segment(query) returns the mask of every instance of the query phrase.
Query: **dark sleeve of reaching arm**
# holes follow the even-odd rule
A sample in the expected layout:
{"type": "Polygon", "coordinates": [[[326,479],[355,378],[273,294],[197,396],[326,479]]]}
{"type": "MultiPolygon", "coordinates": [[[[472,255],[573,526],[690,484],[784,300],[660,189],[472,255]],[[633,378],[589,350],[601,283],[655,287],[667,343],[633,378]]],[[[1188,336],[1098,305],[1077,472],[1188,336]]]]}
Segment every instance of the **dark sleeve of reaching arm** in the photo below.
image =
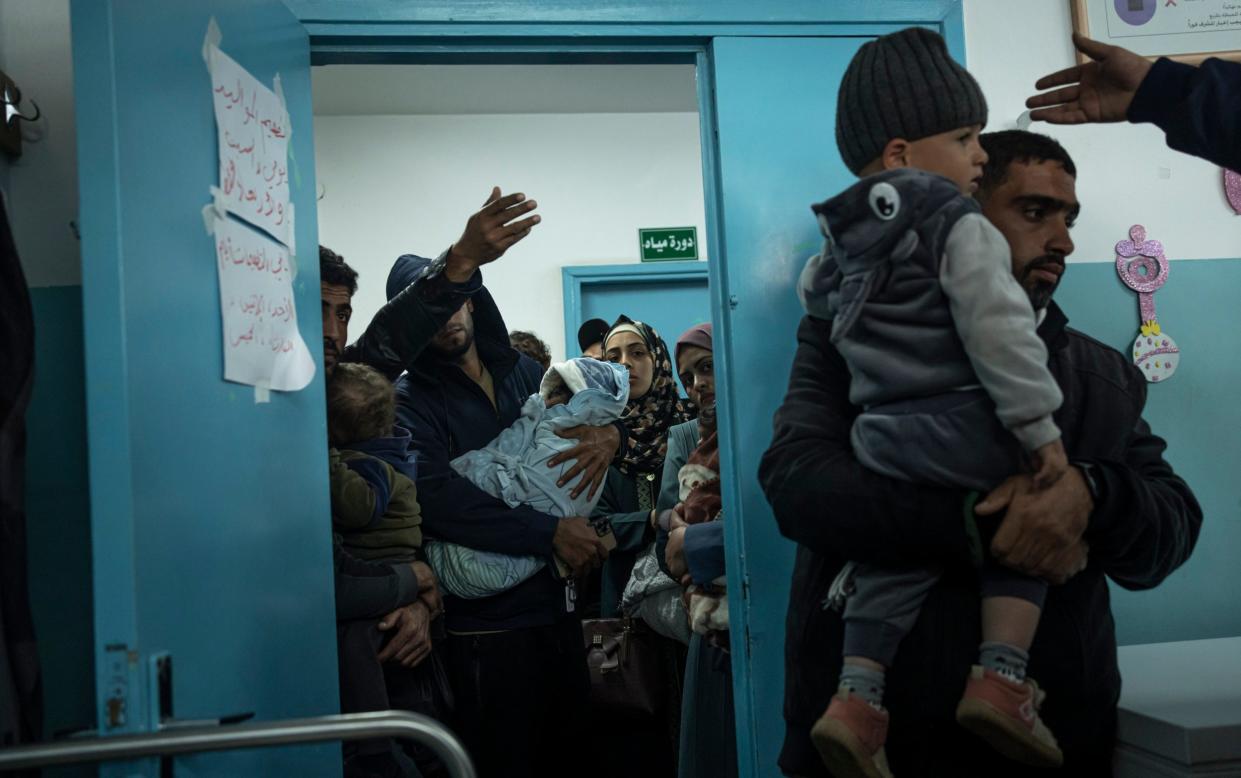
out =
{"type": "Polygon", "coordinates": [[[798,329],[798,346],[785,399],[775,415],[773,441],[761,460],[759,479],[783,535],[815,551],[839,558],[895,566],[940,561],[974,561],[967,535],[964,491],[922,486],[878,475],[864,468],[855,457],[850,444],[850,428],[859,410],[848,401],[850,376],[846,363],[830,341],[830,323],[806,316],[798,329]]]}
{"type": "Polygon", "coordinates": [[[1152,122],[1165,132],[1168,147],[1199,157],[1226,168],[1241,171],[1241,63],[1210,58],[1197,67],[1161,58],[1152,67],[1136,93],[1127,113],[1130,122],[1152,122]]]}
{"type": "Polygon", "coordinates": [[[449,435],[442,418],[429,409],[439,398],[420,397],[413,398],[405,385],[398,383],[398,421],[412,431],[412,448],[418,451],[418,499],[422,514],[422,527],[426,535],[479,550],[514,555],[531,555],[549,557],[554,553],[552,541],[558,522],[556,518],[523,505],[511,508],[501,500],[486,493],[451,467],[449,455],[449,435]]]}
{"type": "Polygon", "coordinates": [[[417,599],[419,592],[416,576],[408,564],[393,565],[369,562],[352,557],[338,542],[334,542],[334,568],[337,620],[344,621],[366,618],[380,618],[388,613],[417,599]]]}
{"type": "Polygon", "coordinates": [[[1099,493],[1086,535],[1091,561],[1099,564],[1116,583],[1128,589],[1145,589],[1154,587],[1188,559],[1196,543],[1203,518],[1202,510],[1187,484],[1177,476],[1163,456],[1167,444],[1152,432],[1146,422],[1140,418],[1128,441],[1124,461],[1090,461],[1099,493]]]}
{"type": "Polygon", "coordinates": [[[706,585],[725,574],[724,525],[721,520],[688,526],[686,529],[683,546],[686,564],[693,583],[700,585],[706,585]]]}
{"type": "Polygon", "coordinates": [[[442,326],[482,286],[481,273],[477,271],[466,283],[457,284],[449,281],[441,274],[414,282],[380,309],[361,336],[343,352],[342,361],[366,363],[393,380],[412,364],[442,326]]]}

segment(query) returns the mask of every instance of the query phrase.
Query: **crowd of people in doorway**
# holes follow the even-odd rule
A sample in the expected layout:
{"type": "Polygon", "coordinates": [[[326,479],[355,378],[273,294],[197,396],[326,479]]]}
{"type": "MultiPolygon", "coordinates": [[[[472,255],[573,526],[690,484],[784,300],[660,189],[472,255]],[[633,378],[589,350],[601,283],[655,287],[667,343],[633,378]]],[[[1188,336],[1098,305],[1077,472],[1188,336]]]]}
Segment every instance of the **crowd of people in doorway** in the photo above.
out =
{"type": "MultiPolygon", "coordinates": [[[[671,350],[654,327],[626,316],[588,322],[579,331],[582,356],[551,364],[547,347],[529,333],[508,334],[499,310],[481,282],[478,267],[499,257],[537,222],[514,229],[513,220],[536,207],[522,195],[493,194],[451,249],[433,261],[407,255],[398,259],[387,282],[391,300],[353,345],[345,345],[357,275],[339,255],[321,246],[320,255],[337,587],[342,708],[347,712],[404,708],[441,718],[460,734],[484,775],[565,774],[605,753],[596,774],[678,775],[679,731],[706,687],[710,716],[725,727],[732,715],[718,705],[730,697],[726,628],[716,619],[694,633],[688,613],[693,596],[711,596],[722,573],[722,532],[710,528],[720,511],[710,323],[685,332],[671,350]],[[680,470],[695,454],[715,469],[689,482],[680,470]],[[687,691],[688,705],[678,695],[686,666],[705,679],[687,691]],[[641,679],[626,668],[638,653],[649,670],[641,679]]],[[[357,775],[433,775],[440,769],[433,755],[376,739],[346,749],[346,770],[357,775]]]]}
{"type": "MultiPolygon", "coordinates": [[[[1154,587],[1189,557],[1203,516],[1193,494],[1163,458],[1164,444],[1142,419],[1146,382],[1126,357],[1071,328],[1053,298],[1073,249],[1077,167],[1052,138],[1020,130],[983,133],[988,111],[980,89],[933,32],[912,28],[862,45],[840,85],[835,140],[857,184],[813,207],[825,242],[795,284],[804,310],[789,386],[758,476],[782,534],[797,542],[785,652],[787,733],[779,769],[796,776],[1007,775],[1060,766],[1068,775],[1109,774],[1119,683],[1106,578],[1128,588],[1154,587]]],[[[731,667],[740,639],[730,630],[712,325],[704,321],[668,342],[634,310],[581,324],[578,355],[557,363],[537,335],[509,330],[480,272],[538,227],[537,202],[496,188],[450,247],[434,259],[400,256],[387,277],[388,303],[350,344],[351,301],[360,279],[343,257],[319,247],[342,707],[345,712],[402,709],[433,715],[459,735],[483,776],[737,776],[731,667]]],[[[1054,122],[1151,121],[1165,129],[1172,147],[1241,168],[1241,65],[1211,60],[1199,67],[1146,59],[1079,38],[1090,63],[1042,79],[1034,117],[1054,122]]],[[[346,746],[348,776],[442,775],[434,754],[381,739],[346,746]]]]}

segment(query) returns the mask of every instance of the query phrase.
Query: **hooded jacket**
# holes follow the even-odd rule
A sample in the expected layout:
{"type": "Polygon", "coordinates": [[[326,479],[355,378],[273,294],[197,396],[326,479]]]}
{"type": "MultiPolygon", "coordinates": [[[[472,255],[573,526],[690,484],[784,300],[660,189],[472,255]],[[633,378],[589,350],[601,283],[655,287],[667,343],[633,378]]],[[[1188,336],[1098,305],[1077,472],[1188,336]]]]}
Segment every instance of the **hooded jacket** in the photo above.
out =
{"type": "Polygon", "coordinates": [[[929,397],[981,385],[995,405],[996,414],[1027,450],[1036,450],[1060,437],[1051,416],[1063,399],[1046,367],[1047,348],[1034,333],[1037,318],[1026,294],[1013,277],[1008,243],[981,214],[977,202],[960,194],[956,185],[945,177],[903,167],[864,178],[835,197],[813,207],[825,236],[824,251],[808,260],[797,290],[808,314],[833,322],[832,341],[848,363],[852,377],[850,401],[864,408],[929,397]]]}
{"type": "MultiPolygon", "coordinates": [[[[399,274],[390,274],[386,289],[389,302],[380,309],[357,340],[345,348],[340,361],[363,363],[381,372],[390,380],[394,380],[412,364],[441,327],[463,304],[481,289],[481,272],[476,272],[464,283],[452,283],[441,273],[425,278],[418,286],[413,285],[416,274],[413,270],[399,274]]],[[[421,260],[418,278],[433,264],[426,260],[421,260]]]]}
{"type": "MultiPolygon", "coordinates": [[[[489,292],[482,286],[473,295],[474,336],[478,354],[494,380],[495,407],[480,387],[453,364],[440,360],[430,348],[420,353],[396,384],[398,421],[413,433],[413,447],[418,453],[417,485],[425,536],[484,551],[551,558],[557,518],[524,505],[510,507],[453,470],[451,460],[485,446],[516,421],[527,398],[539,391],[542,367],[510,346],[507,328],[489,292]]],[[[515,587],[492,597],[473,600],[446,597],[447,628],[459,632],[521,629],[552,624],[567,614],[565,585],[547,568],[515,587]]],[[[426,276],[430,260],[406,254],[397,260],[390,275],[387,289],[417,292],[421,286],[435,280],[426,276]]]]}

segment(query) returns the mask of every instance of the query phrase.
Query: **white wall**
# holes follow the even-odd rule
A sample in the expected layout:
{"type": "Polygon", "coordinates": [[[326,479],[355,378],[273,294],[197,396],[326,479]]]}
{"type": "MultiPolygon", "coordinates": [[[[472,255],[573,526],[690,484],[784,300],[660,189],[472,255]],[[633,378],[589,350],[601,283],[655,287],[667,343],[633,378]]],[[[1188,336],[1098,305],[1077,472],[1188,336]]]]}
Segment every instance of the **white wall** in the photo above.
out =
{"type": "MultiPolygon", "coordinates": [[[[1150,125],[1061,128],[1038,123],[1030,128],[1056,136],[1074,157],[1080,169],[1078,193],[1085,207],[1074,236],[1078,246],[1073,261],[1111,261],[1113,243],[1125,237],[1129,224],[1143,222],[1174,258],[1241,257],[1241,217],[1234,215],[1224,199],[1218,168],[1168,150],[1159,131],[1150,125]]],[[[10,163],[0,154],[0,184],[8,191],[10,215],[31,286],[80,284],[80,251],[67,223],[77,218],[76,145],[73,106],[68,0],[0,0],[0,64],[41,107],[47,118],[33,127],[44,139],[26,145],[24,157],[10,163]]],[[[968,61],[990,101],[992,130],[1013,125],[1037,76],[1074,64],[1068,37],[1071,28],[1067,0],[1035,0],[1023,3],[964,0],[968,61]]],[[[546,178],[531,178],[532,151],[557,147],[544,135],[512,141],[506,148],[476,148],[456,168],[458,174],[480,169],[470,160],[485,156],[488,170],[506,179],[495,183],[524,187],[545,201],[535,186],[546,178]]],[[[673,133],[677,142],[694,143],[693,182],[670,179],[664,191],[688,191],[699,210],[685,223],[696,223],[703,234],[696,120],[683,114],[684,132],[673,133]]],[[[337,179],[324,203],[323,238],[327,243],[347,237],[331,214],[349,183],[328,172],[341,167],[324,157],[319,180],[337,179]]],[[[414,237],[400,249],[430,252],[454,238],[458,225],[428,235],[420,223],[419,231],[434,239],[429,245],[414,237]]],[[[606,250],[599,261],[622,260],[633,252],[627,233],[615,248],[600,235],[590,245],[606,250]]],[[[482,196],[463,193],[452,222],[460,222],[482,196]]],[[[548,222],[525,248],[552,240],[553,215],[544,209],[548,222]]],[[[327,120],[316,121],[317,146],[336,136],[327,120]]],[[[575,170],[596,192],[609,175],[589,176],[590,167],[575,170]]],[[[627,187],[632,177],[622,164],[618,182],[627,187]]],[[[358,250],[340,244],[350,260],[361,259],[358,250]]],[[[642,224],[671,223],[662,219],[665,209],[642,224]]],[[[487,190],[485,175],[469,188],[487,190]]],[[[549,330],[545,335],[559,349],[559,338],[549,330]]],[[[371,269],[367,281],[387,273],[371,269]]],[[[604,193],[581,198],[595,203],[604,193]]],[[[543,257],[527,254],[527,261],[540,262],[543,257]]]]}
{"type": "Polygon", "coordinates": [[[543,223],[504,257],[484,270],[485,279],[511,329],[532,330],[551,346],[554,358],[564,357],[562,265],[638,262],[638,227],[697,225],[700,241],[706,241],[698,118],[697,113],[591,114],[315,117],[316,173],[324,196],[319,205],[320,242],[341,254],[361,273],[359,294],[354,298],[355,338],[384,301],[385,280],[394,259],[404,252],[434,257],[458,238],[468,216],[480,207],[494,183],[506,192],[521,191],[538,201],[543,223]]]}
{"type": "Polygon", "coordinates": [[[30,111],[28,99],[36,101],[44,117],[32,124],[23,123],[28,140],[23,143],[23,155],[12,162],[0,152],[0,185],[6,192],[7,208],[29,287],[41,287],[80,284],[80,247],[68,223],[77,219],[77,163],[68,0],[0,0],[0,66],[17,84],[23,93],[25,110],[30,111]]]}
{"type": "MultiPolygon", "coordinates": [[[[1155,125],[1122,124],[1058,127],[1037,121],[1028,129],[1054,136],[1069,152],[1078,168],[1077,193],[1084,209],[1072,235],[1077,247],[1070,261],[1113,262],[1115,242],[1126,239],[1131,224],[1145,224],[1148,236],[1162,241],[1170,259],[1241,258],[1241,219],[1226,202],[1220,168],[1168,149],[1155,125]]],[[[989,130],[1012,128],[1024,109],[1025,99],[1035,92],[1033,85],[1038,77],[1076,64],[1070,40],[1071,24],[1068,0],[1036,0],[1022,3],[992,0],[964,0],[968,68],[983,87],[990,108],[989,130]]]]}

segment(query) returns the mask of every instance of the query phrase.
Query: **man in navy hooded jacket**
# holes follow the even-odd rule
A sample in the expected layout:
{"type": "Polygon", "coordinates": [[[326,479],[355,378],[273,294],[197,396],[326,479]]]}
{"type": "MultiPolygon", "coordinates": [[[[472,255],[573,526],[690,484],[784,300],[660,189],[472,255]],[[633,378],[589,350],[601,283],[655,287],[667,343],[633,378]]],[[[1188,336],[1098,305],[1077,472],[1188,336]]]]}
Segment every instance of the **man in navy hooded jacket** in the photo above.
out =
{"type": "MultiPolygon", "coordinates": [[[[451,459],[485,445],[516,420],[523,402],[539,389],[541,366],[509,346],[506,326],[489,292],[483,286],[448,321],[397,384],[399,422],[413,432],[413,446],[418,452],[418,488],[425,535],[483,550],[518,555],[560,556],[579,576],[602,562],[608,552],[585,517],[556,518],[522,505],[512,509],[451,470],[451,459]]],[[[574,611],[572,582],[558,579],[551,564],[534,577],[503,593],[480,599],[448,598],[444,606],[449,636],[445,647],[456,702],[457,728],[483,776],[560,775],[571,769],[574,731],[586,707],[589,687],[580,623],[574,611]]],[[[578,469],[591,471],[595,462],[610,463],[623,437],[615,426],[569,430],[589,451],[582,457],[570,450],[554,463],[578,456],[578,469]]],[[[407,254],[396,261],[388,281],[389,295],[435,280],[438,264],[407,254]]],[[[589,476],[578,484],[579,491],[592,485],[589,476]]],[[[564,481],[576,477],[571,469],[564,481]]]]}

